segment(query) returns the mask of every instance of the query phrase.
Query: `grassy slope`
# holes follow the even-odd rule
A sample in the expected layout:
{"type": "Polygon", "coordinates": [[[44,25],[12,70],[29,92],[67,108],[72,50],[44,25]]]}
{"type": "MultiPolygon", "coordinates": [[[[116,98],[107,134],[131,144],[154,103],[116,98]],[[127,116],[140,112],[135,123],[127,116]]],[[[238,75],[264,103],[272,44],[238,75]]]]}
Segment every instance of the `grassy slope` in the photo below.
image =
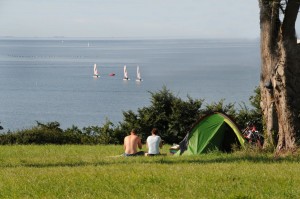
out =
{"type": "MultiPolygon", "coordinates": [[[[0,198],[131,198],[297,198],[300,194],[299,186],[300,182],[300,157],[288,157],[284,159],[274,159],[271,154],[254,155],[238,152],[231,154],[213,153],[199,156],[179,157],[168,156],[164,157],[136,157],[132,158],[116,157],[122,153],[122,146],[79,146],[69,145],[59,146],[49,145],[47,146],[0,146],[0,198]]],[[[163,152],[167,152],[169,146],[165,146],[163,152]]]]}

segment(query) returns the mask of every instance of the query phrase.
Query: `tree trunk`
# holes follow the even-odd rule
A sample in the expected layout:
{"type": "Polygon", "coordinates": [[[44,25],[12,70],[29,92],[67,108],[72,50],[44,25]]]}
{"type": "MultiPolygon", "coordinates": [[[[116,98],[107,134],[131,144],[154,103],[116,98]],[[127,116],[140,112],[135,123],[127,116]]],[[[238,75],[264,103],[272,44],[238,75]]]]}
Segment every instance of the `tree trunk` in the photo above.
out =
{"type": "Polygon", "coordinates": [[[265,124],[266,140],[264,147],[272,146],[276,147],[277,151],[286,150],[294,150],[296,147],[297,136],[299,136],[300,122],[300,75],[299,46],[297,46],[297,39],[295,33],[295,24],[299,8],[300,0],[289,0],[284,11],[284,17],[282,23],[279,18],[280,0],[259,0],[260,12],[261,38],[261,55],[262,61],[260,89],[261,87],[261,105],[265,124]]]}
{"type": "Polygon", "coordinates": [[[300,94],[300,84],[299,73],[300,63],[297,57],[300,56],[297,44],[297,41],[295,29],[295,24],[299,8],[300,2],[299,0],[289,0],[286,7],[284,19],[281,28],[281,36],[279,42],[280,61],[275,69],[274,78],[274,93],[276,100],[276,104],[279,120],[279,138],[277,146],[277,152],[284,149],[289,150],[294,150],[296,147],[297,131],[300,126],[300,118],[299,120],[300,106],[299,100],[300,94]]]}
{"type": "Polygon", "coordinates": [[[261,39],[261,59],[262,64],[261,71],[261,80],[260,84],[261,94],[261,106],[264,118],[265,134],[265,139],[264,148],[273,147],[275,146],[276,138],[276,134],[278,127],[276,110],[275,109],[275,103],[273,91],[272,86],[272,71],[274,70],[274,66],[278,61],[278,56],[277,52],[278,44],[277,45],[280,22],[279,21],[279,10],[276,6],[272,6],[269,0],[259,0],[260,12],[260,17],[261,39]]]}

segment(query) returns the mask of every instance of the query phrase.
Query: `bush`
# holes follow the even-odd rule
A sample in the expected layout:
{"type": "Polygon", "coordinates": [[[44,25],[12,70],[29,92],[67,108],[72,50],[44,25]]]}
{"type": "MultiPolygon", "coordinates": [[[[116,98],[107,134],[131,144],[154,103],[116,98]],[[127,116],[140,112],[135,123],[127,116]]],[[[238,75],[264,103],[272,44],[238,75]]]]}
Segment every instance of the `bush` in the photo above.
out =
{"type": "Polygon", "coordinates": [[[124,121],[115,126],[112,122],[107,119],[105,123],[101,126],[94,126],[84,127],[82,130],[75,126],[62,130],[58,122],[51,122],[44,124],[37,121],[37,125],[32,128],[14,132],[8,132],[4,134],[0,134],[0,144],[89,144],[122,144],[125,136],[135,127],[144,142],[149,135],[153,127],[159,128],[160,135],[165,142],[169,144],[180,142],[194,124],[200,118],[207,114],[214,112],[222,112],[230,116],[237,124],[242,129],[249,120],[257,121],[257,126],[262,130],[262,113],[259,105],[260,99],[260,95],[259,88],[256,88],[253,96],[249,99],[253,109],[248,108],[245,103],[240,104],[240,108],[237,110],[234,103],[225,104],[224,98],[218,102],[214,102],[206,105],[202,108],[204,101],[203,99],[192,99],[189,95],[185,101],[176,96],[165,87],[157,92],[149,92],[151,96],[150,98],[151,104],[146,107],[139,108],[135,114],[132,110],[123,112],[124,121]]]}
{"type": "Polygon", "coordinates": [[[155,93],[150,92],[151,96],[151,105],[147,107],[139,108],[136,115],[131,109],[127,112],[123,112],[124,121],[120,123],[120,130],[126,132],[130,132],[131,128],[136,128],[141,137],[144,142],[149,135],[153,127],[159,128],[159,132],[163,140],[168,143],[177,143],[183,139],[191,125],[197,120],[200,114],[200,110],[203,100],[194,100],[188,96],[188,100],[184,101],[180,98],[173,95],[165,86],[161,90],[155,93]]]}
{"type": "Polygon", "coordinates": [[[234,103],[225,104],[225,99],[221,99],[220,101],[205,105],[204,109],[201,109],[204,103],[204,99],[193,99],[189,96],[187,96],[187,102],[176,96],[165,87],[164,87],[159,91],[154,93],[150,92],[151,96],[151,105],[147,107],[139,108],[136,114],[131,110],[123,112],[124,120],[120,123],[119,130],[125,132],[129,132],[133,128],[137,129],[144,142],[149,135],[153,127],[158,128],[161,136],[164,141],[169,144],[175,143],[179,143],[184,137],[194,124],[197,121],[202,117],[210,113],[217,112],[221,112],[226,114],[232,118],[240,129],[244,128],[246,123],[251,120],[256,122],[258,129],[262,130],[262,113],[259,105],[260,99],[260,95],[259,88],[256,88],[254,95],[249,98],[250,102],[253,107],[252,109],[248,108],[245,103],[241,104],[239,109],[236,109],[234,103]]]}

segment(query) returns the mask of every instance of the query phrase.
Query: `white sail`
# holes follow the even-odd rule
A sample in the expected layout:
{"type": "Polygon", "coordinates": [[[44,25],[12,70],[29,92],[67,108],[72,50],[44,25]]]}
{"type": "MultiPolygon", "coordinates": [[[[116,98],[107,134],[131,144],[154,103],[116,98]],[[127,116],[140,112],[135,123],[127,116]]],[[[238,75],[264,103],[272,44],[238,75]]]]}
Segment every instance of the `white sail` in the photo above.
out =
{"type": "Polygon", "coordinates": [[[129,80],[128,76],[127,69],[126,65],[124,65],[124,76],[123,80],[129,80]]]}
{"type": "Polygon", "coordinates": [[[97,68],[97,66],[98,65],[94,64],[94,77],[98,77],[99,76],[97,68]]]}
{"type": "Polygon", "coordinates": [[[142,80],[140,72],[139,66],[137,66],[137,77],[136,81],[142,81],[142,80]]]}

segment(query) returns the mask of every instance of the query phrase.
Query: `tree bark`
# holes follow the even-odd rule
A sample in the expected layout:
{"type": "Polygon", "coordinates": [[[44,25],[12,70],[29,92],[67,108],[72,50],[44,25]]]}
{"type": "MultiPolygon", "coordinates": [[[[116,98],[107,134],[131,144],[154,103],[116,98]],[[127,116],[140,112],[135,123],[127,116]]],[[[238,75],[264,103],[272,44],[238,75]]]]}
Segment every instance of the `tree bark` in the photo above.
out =
{"type": "Polygon", "coordinates": [[[297,57],[299,56],[299,52],[297,44],[297,39],[295,29],[295,24],[297,16],[299,10],[300,0],[289,0],[287,4],[283,21],[281,28],[281,33],[279,41],[279,45],[280,59],[278,64],[275,69],[273,77],[274,81],[274,93],[276,101],[276,105],[277,113],[279,121],[279,138],[277,146],[277,151],[286,150],[292,151],[296,148],[297,132],[300,126],[299,114],[300,108],[299,102],[300,92],[299,71],[300,63],[297,57]]]}
{"type": "MultiPolygon", "coordinates": [[[[272,71],[274,70],[274,66],[278,61],[277,49],[278,47],[277,40],[278,42],[279,25],[279,14],[277,6],[272,5],[269,0],[259,0],[260,12],[260,17],[261,39],[261,60],[262,64],[261,69],[261,79],[260,83],[261,95],[261,106],[264,118],[265,134],[265,139],[264,148],[273,147],[275,146],[276,136],[275,132],[277,132],[278,127],[277,120],[277,116],[275,108],[275,103],[272,85],[272,71]]],[[[274,5],[279,5],[275,3],[274,5]]]]}
{"type": "Polygon", "coordinates": [[[300,125],[300,121],[299,117],[300,113],[300,73],[299,46],[297,46],[297,40],[295,30],[295,24],[299,10],[300,0],[288,0],[284,12],[284,17],[282,23],[279,18],[280,0],[259,0],[260,10],[261,40],[261,55],[262,61],[260,89],[261,87],[261,104],[266,129],[266,143],[264,147],[271,145],[276,145],[277,152],[284,150],[293,151],[296,147],[299,134],[300,125]],[[277,134],[278,136],[278,143],[277,140],[277,134]]]}

